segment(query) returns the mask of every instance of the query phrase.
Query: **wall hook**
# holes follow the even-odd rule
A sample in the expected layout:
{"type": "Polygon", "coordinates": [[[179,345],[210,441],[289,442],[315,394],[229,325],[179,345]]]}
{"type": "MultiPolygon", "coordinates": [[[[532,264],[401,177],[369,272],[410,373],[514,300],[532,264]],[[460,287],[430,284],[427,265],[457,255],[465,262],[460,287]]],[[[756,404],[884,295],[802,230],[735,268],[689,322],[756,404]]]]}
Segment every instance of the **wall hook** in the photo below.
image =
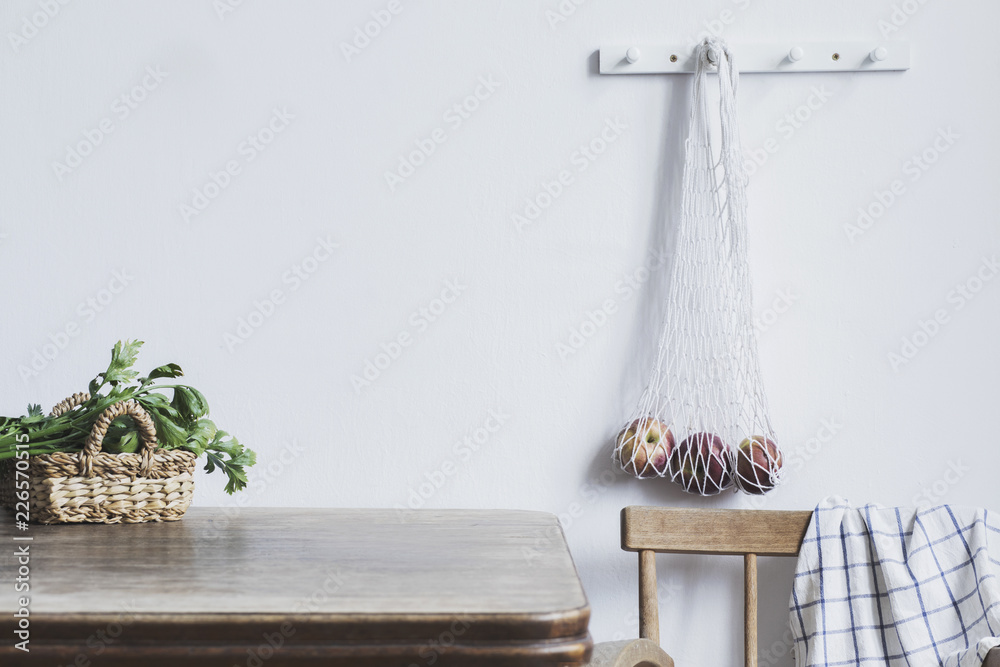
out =
{"type": "Polygon", "coordinates": [[[629,48],[626,52],[625,58],[630,64],[635,63],[640,60],[641,53],[638,48],[633,46],[629,48]]]}
{"type": "Polygon", "coordinates": [[[888,51],[884,46],[880,46],[870,51],[870,57],[873,62],[880,62],[885,61],[888,57],[888,51]]]}
{"type": "Polygon", "coordinates": [[[799,46],[794,46],[789,50],[788,55],[788,60],[793,63],[799,62],[804,57],[804,53],[803,49],[799,46]]]}

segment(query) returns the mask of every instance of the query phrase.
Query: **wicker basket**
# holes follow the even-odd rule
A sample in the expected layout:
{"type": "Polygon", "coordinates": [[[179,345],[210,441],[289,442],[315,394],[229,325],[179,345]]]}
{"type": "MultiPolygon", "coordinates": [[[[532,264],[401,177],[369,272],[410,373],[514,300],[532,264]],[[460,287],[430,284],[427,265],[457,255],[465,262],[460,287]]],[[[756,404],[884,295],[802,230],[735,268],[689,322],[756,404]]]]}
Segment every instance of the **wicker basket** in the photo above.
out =
{"type": "MultiPolygon", "coordinates": [[[[79,522],[110,523],[139,523],[153,521],[173,521],[181,519],[190,504],[194,489],[193,475],[196,458],[195,453],[185,450],[165,450],[157,448],[155,426],[146,411],[134,400],[113,404],[96,420],[81,452],[60,452],[31,456],[28,463],[30,490],[30,519],[45,524],[79,522]],[[141,447],[141,453],[114,454],[101,451],[103,441],[112,420],[128,414],[135,422],[141,447]]],[[[0,471],[0,503],[18,510],[14,487],[14,460],[4,460],[4,470],[0,471]]],[[[58,416],[89,399],[89,394],[76,394],[55,407],[51,415],[58,416]]]]}

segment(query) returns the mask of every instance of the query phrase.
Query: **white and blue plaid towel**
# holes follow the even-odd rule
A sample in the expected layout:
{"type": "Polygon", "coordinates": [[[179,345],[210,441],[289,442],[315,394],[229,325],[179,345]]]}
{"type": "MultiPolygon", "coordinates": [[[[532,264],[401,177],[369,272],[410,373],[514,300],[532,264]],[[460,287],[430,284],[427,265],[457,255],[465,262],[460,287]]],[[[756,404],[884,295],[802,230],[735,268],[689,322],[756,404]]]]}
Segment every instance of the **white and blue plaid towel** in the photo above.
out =
{"type": "Polygon", "coordinates": [[[857,665],[979,667],[989,649],[1000,644],[1000,526],[996,512],[943,506],[921,510],[879,507],[874,504],[852,509],[842,498],[829,498],[817,506],[800,552],[791,600],[790,621],[795,639],[796,667],[857,665]]]}

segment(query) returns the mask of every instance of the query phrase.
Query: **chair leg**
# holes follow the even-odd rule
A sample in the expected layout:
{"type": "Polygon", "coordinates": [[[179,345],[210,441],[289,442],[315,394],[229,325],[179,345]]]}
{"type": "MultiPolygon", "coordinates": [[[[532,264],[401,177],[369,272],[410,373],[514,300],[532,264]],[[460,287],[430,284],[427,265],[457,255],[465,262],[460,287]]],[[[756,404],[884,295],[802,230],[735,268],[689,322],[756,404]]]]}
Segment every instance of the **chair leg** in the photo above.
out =
{"type": "Polygon", "coordinates": [[[648,639],[659,646],[659,631],[656,566],[655,552],[648,550],[639,551],[639,619],[640,623],[639,634],[640,638],[648,639]]]}
{"type": "Polygon", "coordinates": [[[745,667],[757,667],[758,641],[757,604],[757,558],[756,554],[749,553],[744,555],[745,575],[744,629],[745,639],[745,667]]]}
{"type": "Polygon", "coordinates": [[[635,639],[622,641],[599,643],[594,648],[592,658],[586,667],[674,667],[674,660],[656,644],[647,639],[635,639]]]}

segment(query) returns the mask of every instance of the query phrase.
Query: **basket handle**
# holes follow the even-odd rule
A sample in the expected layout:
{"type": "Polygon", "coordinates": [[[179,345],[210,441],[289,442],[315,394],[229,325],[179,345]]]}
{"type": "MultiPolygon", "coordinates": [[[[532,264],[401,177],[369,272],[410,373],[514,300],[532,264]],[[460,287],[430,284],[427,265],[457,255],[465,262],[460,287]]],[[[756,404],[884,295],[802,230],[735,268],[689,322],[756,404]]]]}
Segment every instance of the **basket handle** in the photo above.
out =
{"type": "Polygon", "coordinates": [[[143,476],[148,476],[151,470],[153,459],[152,455],[157,446],[156,431],[154,423],[148,413],[135,401],[130,399],[116,403],[108,407],[98,418],[95,422],[84,446],[80,461],[80,476],[92,476],[93,459],[101,450],[103,442],[111,423],[117,418],[127,414],[131,417],[135,423],[142,448],[141,452],[142,460],[140,470],[143,476]]]}
{"type": "Polygon", "coordinates": [[[91,394],[87,392],[80,392],[74,394],[55,405],[48,416],[57,417],[90,400],[91,394]]]}

